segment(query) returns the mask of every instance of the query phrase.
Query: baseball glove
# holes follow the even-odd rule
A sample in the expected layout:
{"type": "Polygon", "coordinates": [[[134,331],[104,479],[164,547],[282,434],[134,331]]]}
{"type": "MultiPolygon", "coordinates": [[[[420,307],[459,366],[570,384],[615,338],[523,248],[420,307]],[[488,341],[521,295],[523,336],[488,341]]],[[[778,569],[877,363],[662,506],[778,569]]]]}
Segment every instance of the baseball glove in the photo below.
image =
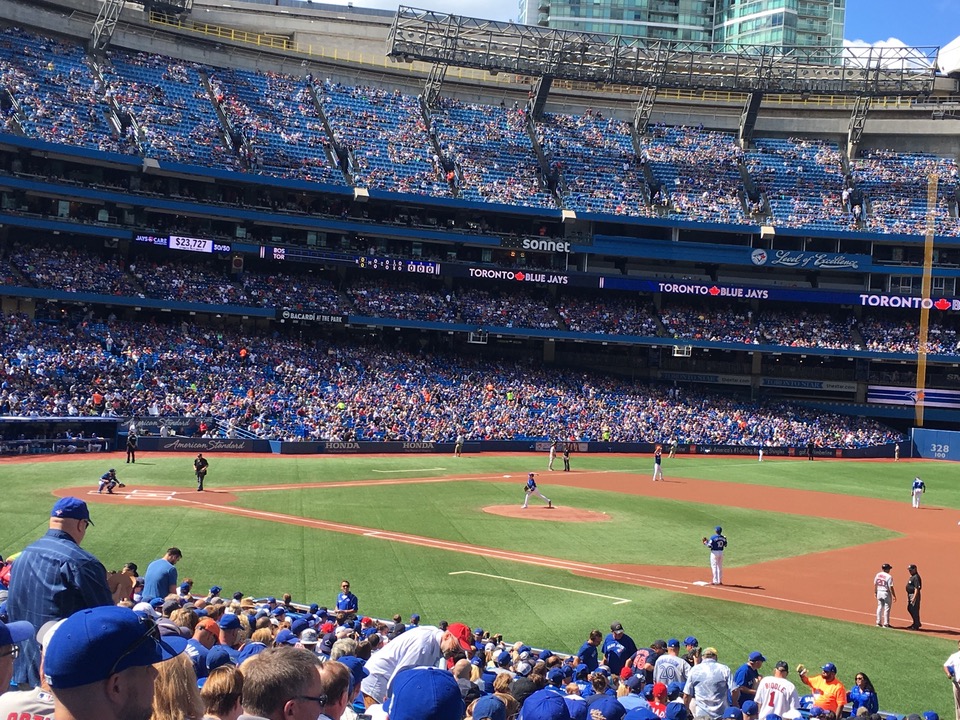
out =
{"type": "Polygon", "coordinates": [[[708,539],[706,537],[702,537],[702,543],[707,543],[708,539]]]}

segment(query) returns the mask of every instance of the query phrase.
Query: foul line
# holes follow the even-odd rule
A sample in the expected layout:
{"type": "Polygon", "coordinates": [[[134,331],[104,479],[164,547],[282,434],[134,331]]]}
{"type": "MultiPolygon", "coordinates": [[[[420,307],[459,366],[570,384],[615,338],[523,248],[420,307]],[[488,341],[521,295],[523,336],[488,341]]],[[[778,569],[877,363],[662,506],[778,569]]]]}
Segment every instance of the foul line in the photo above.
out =
{"type": "Polygon", "coordinates": [[[522,584],[568,592],[592,596],[607,599],[615,600],[614,605],[620,605],[631,602],[631,600],[602,594],[540,583],[503,576],[471,571],[456,571],[448,573],[451,575],[472,575],[507,581],[522,584]]]}
{"type": "Polygon", "coordinates": [[[424,468],[402,469],[387,469],[383,470],[375,469],[371,469],[371,472],[380,473],[388,473],[392,474],[399,473],[422,472],[435,471],[444,471],[448,468],[442,467],[434,467],[432,468],[424,468]]]}

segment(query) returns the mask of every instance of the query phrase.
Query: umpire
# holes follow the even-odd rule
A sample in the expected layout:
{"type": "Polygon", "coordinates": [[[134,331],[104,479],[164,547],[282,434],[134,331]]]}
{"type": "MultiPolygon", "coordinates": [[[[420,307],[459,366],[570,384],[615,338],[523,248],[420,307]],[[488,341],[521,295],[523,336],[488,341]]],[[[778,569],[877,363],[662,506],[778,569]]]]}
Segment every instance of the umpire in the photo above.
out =
{"type": "Polygon", "coordinates": [[[197,457],[194,461],[194,466],[197,484],[197,491],[203,491],[204,480],[208,470],[209,464],[206,458],[203,457],[202,453],[198,453],[197,457]]]}
{"type": "Polygon", "coordinates": [[[920,619],[922,581],[915,564],[910,564],[907,569],[910,574],[906,584],[907,605],[907,609],[912,619],[911,630],[920,630],[922,626],[920,619]]]}
{"type": "Polygon", "coordinates": [[[138,443],[138,438],[135,432],[132,431],[128,433],[126,441],[126,463],[136,463],[136,454],[138,443]]]}

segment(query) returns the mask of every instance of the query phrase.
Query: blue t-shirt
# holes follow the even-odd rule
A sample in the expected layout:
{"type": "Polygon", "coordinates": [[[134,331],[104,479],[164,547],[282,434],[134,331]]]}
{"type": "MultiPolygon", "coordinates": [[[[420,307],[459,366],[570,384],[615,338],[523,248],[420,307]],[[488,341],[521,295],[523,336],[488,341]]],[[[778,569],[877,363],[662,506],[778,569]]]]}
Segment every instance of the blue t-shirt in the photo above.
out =
{"type": "MultiPolygon", "coordinates": [[[[750,689],[754,687],[753,683],[755,679],[759,677],[759,672],[746,663],[737,668],[733,678],[735,687],[746,687],[750,689]]],[[[741,701],[752,698],[752,696],[748,698],[742,698],[741,701]]]]}
{"type": "Polygon", "coordinates": [[[623,634],[618,640],[612,632],[605,637],[602,647],[606,666],[610,669],[611,673],[619,674],[625,664],[637,650],[637,646],[630,636],[623,634]]]}
{"type": "Polygon", "coordinates": [[[358,612],[358,598],[353,593],[339,593],[336,600],[336,609],[342,611],[347,611],[358,612]]]}
{"type": "Polygon", "coordinates": [[[142,594],[142,601],[147,602],[158,597],[166,597],[170,592],[170,587],[177,587],[178,574],[175,566],[164,558],[159,558],[149,564],[144,577],[144,588],[142,594]]]}
{"type": "Polygon", "coordinates": [[[594,672],[599,665],[599,663],[597,647],[585,641],[577,653],[577,656],[580,660],[581,664],[586,666],[590,672],[594,672]]]}

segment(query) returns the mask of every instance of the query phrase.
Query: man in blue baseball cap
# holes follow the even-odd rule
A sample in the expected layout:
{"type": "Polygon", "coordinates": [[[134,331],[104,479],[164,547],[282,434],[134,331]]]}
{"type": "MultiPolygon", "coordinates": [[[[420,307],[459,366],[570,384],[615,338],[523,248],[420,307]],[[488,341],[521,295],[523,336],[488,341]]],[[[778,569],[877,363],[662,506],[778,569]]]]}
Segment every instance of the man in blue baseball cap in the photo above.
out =
{"type": "Polygon", "coordinates": [[[740,692],[739,699],[741,706],[744,702],[756,699],[755,698],[757,687],[760,681],[760,669],[766,660],[762,653],[758,651],[754,651],[749,654],[747,662],[740,666],[734,673],[734,681],[740,692]]]}
{"type": "MultiPolygon", "coordinates": [[[[24,549],[12,569],[7,608],[10,621],[27,621],[34,627],[34,635],[46,622],[68,617],[80,610],[101,606],[114,605],[105,568],[95,556],[80,547],[92,522],[86,502],[74,497],[66,497],[57,501],[51,510],[47,534],[24,549]]],[[[13,683],[39,686],[39,647],[33,639],[24,640],[15,663],[13,683]]]]}
{"type": "Polygon", "coordinates": [[[184,650],[187,641],[177,635],[161,638],[155,621],[126,608],[111,606],[82,610],[72,615],[59,627],[47,646],[44,658],[44,676],[55,698],[55,716],[61,720],[138,720],[150,717],[157,671],[154,664],[171,659],[184,650]]]}

